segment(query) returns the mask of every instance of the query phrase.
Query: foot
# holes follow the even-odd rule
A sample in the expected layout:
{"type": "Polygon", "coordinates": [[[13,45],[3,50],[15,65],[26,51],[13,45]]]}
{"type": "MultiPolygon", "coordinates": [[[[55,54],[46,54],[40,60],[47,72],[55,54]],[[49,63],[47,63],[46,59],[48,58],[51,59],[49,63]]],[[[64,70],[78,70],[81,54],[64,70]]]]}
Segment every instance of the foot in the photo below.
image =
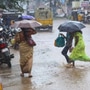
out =
{"type": "Polygon", "coordinates": [[[73,68],[75,66],[75,62],[70,60],[69,63],[73,65],[73,68]]]}
{"type": "Polygon", "coordinates": [[[75,65],[75,61],[72,62],[74,68],[75,65]]]}
{"type": "Polygon", "coordinates": [[[30,78],[33,76],[31,75],[27,76],[30,78]]]}
{"type": "Polygon", "coordinates": [[[24,73],[21,73],[20,76],[23,77],[24,77],[24,73]]]}
{"type": "Polygon", "coordinates": [[[68,68],[73,68],[73,64],[71,63],[69,63],[64,66],[68,68]]]}

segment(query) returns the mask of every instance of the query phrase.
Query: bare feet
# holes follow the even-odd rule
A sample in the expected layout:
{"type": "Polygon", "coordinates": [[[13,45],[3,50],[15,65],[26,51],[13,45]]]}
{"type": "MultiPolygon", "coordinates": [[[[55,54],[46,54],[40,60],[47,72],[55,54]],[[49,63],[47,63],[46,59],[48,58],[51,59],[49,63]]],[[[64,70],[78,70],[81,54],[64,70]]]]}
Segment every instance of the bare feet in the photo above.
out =
{"type": "Polygon", "coordinates": [[[31,78],[32,76],[30,73],[28,77],[31,78]]]}
{"type": "Polygon", "coordinates": [[[75,61],[71,61],[70,59],[69,63],[73,65],[74,68],[75,65],[75,61]]]}
{"type": "Polygon", "coordinates": [[[73,68],[74,67],[72,63],[69,63],[64,66],[68,68],[73,68]]]}
{"type": "MultiPolygon", "coordinates": [[[[23,77],[24,77],[24,73],[21,73],[20,76],[23,77]]],[[[30,74],[27,76],[30,78],[33,76],[30,74]]]]}
{"type": "Polygon", "coordinates": [[[24,73],[21,73],[20,76],[23,77],[24,77],[24,73]]]}

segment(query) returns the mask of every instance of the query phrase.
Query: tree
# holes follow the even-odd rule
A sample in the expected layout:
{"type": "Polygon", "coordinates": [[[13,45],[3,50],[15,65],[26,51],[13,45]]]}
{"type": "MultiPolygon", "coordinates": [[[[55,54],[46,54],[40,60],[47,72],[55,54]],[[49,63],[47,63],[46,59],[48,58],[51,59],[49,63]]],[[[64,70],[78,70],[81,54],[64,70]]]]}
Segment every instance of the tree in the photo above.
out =
{"type": "Polygon", "coordinates": [[[23,11],[23,9],[20,5],[20,3],[27,1],[28,0],[0,0],[0,8],[7,9],[5,10],[14,9],[19,11],[23,11]]]}

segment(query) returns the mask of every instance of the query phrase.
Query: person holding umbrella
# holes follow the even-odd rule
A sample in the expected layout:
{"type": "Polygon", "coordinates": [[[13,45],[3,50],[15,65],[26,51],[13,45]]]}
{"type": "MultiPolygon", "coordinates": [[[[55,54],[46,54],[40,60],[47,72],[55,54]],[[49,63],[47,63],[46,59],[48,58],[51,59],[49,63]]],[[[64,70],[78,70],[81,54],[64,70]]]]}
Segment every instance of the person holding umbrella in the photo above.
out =
{"type": "Polygon", "coordinates": [[[25,75],[23,74],[28,73],[28,77],[32,77],[31,73],[33,60],[33,48],[36,44],[34,42],[34,45],[30,45],[29,40],[32,40],[32,35],[35,34],[36,34],[36,30],[35,30],[32,28],[22,28],[21,27],[20,32],[17,33],[15,37],[15,42],[17,43],[18,41],[19,45],[20,58],[20,62],[21,74],[20,74],[23,78],[24,76],[25,75]]]}
{"type": "MultiPolygon", "coordinates": [[[[81,29],[85,28],[85,25],[82,23],[78,21],[68,21],[62,24],[58,27],[59,31],[70,33],[74,33],[72,34],[75,41],[75,45],[73,50],[72,47],[69,49],[71,53],[69,57],[68,57],[70,61],[74,62],[74,61],[78,60],[85,61],[90,61],[90,58],[86,55],[85,50],[85,44],[83,38],[82,32],[81,29]]],[[[69,66],[72,67],[71,63],[69,63],[69,66]]],[[[71,40],[73,39],[69,39],[69,43],[71,40]]],[[[75,62],[73,65],[74,67],[75,62]]]]}
{"type": "Polygon", "coordinates": [[[71,49],[71,53],[69,57],[72,61],[80,60],[81,61],[90,61],[90,57],[87,56],[85,50],[85,44],[83,38],[82,31],[77,31],[73,33],[75,34],[74,35],[75,45],[73,49],[72,51],[71,49]]]}
{"type": "Polygon", "coordinates": [[[17,43],[18,41],[19,45],[20,56],[20,60],[21,74],[20,74],[23,78],[24,76],[25,72],[26,73],[30,74],[27,76],[32,77],[31,73],[33,60],[33,49],[36,44],[32,38],[32,34],[33,35],[37,33],[35,29],[35,27],[41,26],[42,24],[34,20],[20,20],[22,21],[17,21],[12,25],[10,26],[13,28],[21,28],[20,32],[15,35],[15,42],[17,43]]]}

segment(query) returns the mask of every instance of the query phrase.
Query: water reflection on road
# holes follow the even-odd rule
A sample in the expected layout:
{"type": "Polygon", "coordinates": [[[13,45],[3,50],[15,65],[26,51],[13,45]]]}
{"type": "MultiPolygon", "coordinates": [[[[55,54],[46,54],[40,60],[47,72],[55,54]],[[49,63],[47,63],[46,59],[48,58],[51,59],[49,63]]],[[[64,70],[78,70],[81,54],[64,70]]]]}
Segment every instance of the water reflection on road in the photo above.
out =
{"type": "Polygon", "coordinates": [[[43,64],[45,63],[37,64],[34,66],[32,74],[33,74],[33,77],[31,78],[23,77],[25,78],[20,77],[20,73],[19,69],[20,71],[19,65],[14,66],[11,70],[6,68],[7,69],[1,69],[0,72],[0,76],[2,77],[2,81],[4,86],[4,90],[26,90],[24,89],[29,90],[47,90],[45,89],[50,90],[72,90],[73,87],[73,90],[89,90],[90,84],[89,86],[90,77],[89,64],[86,64],[89,66],[80,66],[80,65],[75,68],[67,68],[62,65],[62,66],[55,62],[51,63],[43,64]]]}

